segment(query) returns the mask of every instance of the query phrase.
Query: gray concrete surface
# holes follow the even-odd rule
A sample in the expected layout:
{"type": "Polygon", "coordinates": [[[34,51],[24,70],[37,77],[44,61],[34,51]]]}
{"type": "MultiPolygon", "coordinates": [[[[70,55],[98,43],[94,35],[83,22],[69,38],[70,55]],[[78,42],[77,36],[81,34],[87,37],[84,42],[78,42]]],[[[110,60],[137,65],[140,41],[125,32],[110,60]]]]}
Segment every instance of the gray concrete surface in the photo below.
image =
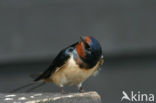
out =
{"type": "Polygon", "coordinates": [[[20,93],[17,94],[15,93],[9,94],[0,94],[0,102],[3,103],[101,103],[101,99],[99,95],[95,92],[86,92],[84,93],[72,93],[68,94],[52,93],[26,93],[20,94],[22,93],[18,94],[20,93]]]}

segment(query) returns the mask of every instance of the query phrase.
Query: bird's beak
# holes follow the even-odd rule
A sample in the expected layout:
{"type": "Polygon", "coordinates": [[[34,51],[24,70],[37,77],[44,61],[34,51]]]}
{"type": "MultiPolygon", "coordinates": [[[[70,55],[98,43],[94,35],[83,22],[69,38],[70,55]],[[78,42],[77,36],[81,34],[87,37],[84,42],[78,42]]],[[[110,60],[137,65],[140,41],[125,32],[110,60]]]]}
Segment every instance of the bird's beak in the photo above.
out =
{"type": "Polygon", "coordinates": [[[80,36],[81,41],[84,43],[85,43],[85,40],[83,36],[80,36]]]}
{"type": "Polygon", "coordinates": [[[90,47],[86,41],[85,40],[83,36],[80,36],[81,41],[83,42],[86,48],[89,48],[90,47]]]}

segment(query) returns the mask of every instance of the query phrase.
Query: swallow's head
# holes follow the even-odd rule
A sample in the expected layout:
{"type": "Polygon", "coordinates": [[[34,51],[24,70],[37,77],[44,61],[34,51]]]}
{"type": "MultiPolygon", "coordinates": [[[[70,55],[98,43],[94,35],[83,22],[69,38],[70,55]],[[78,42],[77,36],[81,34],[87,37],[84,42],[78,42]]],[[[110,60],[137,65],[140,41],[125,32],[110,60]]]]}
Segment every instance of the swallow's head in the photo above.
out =
{"type": "Polygon", "coordinates": [[[84,62],[88,64],[92,67],[93,66],[97,63],[100,58],[102,54],[102,51],[100,43],[93,37],[91,36],[87,36],[83,37],[80,37],[81,40],[80,41],[77,45],[76,48],[77,52],[79,56],[82,60],[84,62]]]}

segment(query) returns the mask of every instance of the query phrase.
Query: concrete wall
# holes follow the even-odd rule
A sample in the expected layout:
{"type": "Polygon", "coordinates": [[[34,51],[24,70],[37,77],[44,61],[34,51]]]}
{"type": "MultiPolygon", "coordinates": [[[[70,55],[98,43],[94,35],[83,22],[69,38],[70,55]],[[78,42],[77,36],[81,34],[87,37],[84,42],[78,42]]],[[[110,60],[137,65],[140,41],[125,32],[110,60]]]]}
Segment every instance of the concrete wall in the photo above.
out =
{"type": "MultiPolygon", "coordinates": [[[[99,74],[96,78],[90,78],[83,84],[85,91],[92,91],[94,90],[98,92],[102,98],[103,103],[121,103],[122,90],[129,94],[133,90],[136,94],[138,90],[142,93],[149,93],[156,94],[156,90],[155,89],[156,85],[155,81],[156,67],[156,0],[105,0],[101,1],[93,0],[21,0],[0,0],[0,82],[0,93],[8,92],[23,85],[31,82],[33,80],[28,76],[31,74],[39,73],[45,70],[49,65],[51,61],[60,49],[78,40],[81,34],[89,34],[97,38],[101,43],[105,57],[105,62],[103,67],[99,74]]],[[[51,83],[48,84],[33,91],[35,92],[59,92],[60,88],[51,83]]],[[[66,87],[65,90],[72,92],[77,92],[76,87],[66,87]]],[[[24,92],[24,90],[19,92],[24,92]]]]}
{"type": "Polygon", "coordinates": [[[155,53],[156,49],[156,10],[156,0],[125,0],[107,0],[103,1],[89,0],[81,0],[77,1],[69,0],[63,1],[65,0],[32,0],[0,0],[0,63],[2,63],[25,60],[38,60],[42,59],[51,58],[50,56],[54,55],[62,48],[78,40],[81,34],[87,35],[91,35],[95,37],[100,41],[106,56],[110,56],[114,55],[125,54],[155,53]]]}

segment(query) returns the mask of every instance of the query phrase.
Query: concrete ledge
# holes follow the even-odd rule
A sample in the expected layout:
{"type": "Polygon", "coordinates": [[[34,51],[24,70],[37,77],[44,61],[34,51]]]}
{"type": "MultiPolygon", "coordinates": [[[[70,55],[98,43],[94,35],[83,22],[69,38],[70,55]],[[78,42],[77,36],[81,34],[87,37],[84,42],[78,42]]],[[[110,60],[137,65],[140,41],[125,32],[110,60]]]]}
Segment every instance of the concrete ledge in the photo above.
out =
{"type": "Polygon", "coordinates": [[[97,92],[86,92],[84,93],[71,93],[67,94],[53,93],[26,93],[10,94],[0,94],[0,103],[101,103],[101,98],[97,92]]]}

